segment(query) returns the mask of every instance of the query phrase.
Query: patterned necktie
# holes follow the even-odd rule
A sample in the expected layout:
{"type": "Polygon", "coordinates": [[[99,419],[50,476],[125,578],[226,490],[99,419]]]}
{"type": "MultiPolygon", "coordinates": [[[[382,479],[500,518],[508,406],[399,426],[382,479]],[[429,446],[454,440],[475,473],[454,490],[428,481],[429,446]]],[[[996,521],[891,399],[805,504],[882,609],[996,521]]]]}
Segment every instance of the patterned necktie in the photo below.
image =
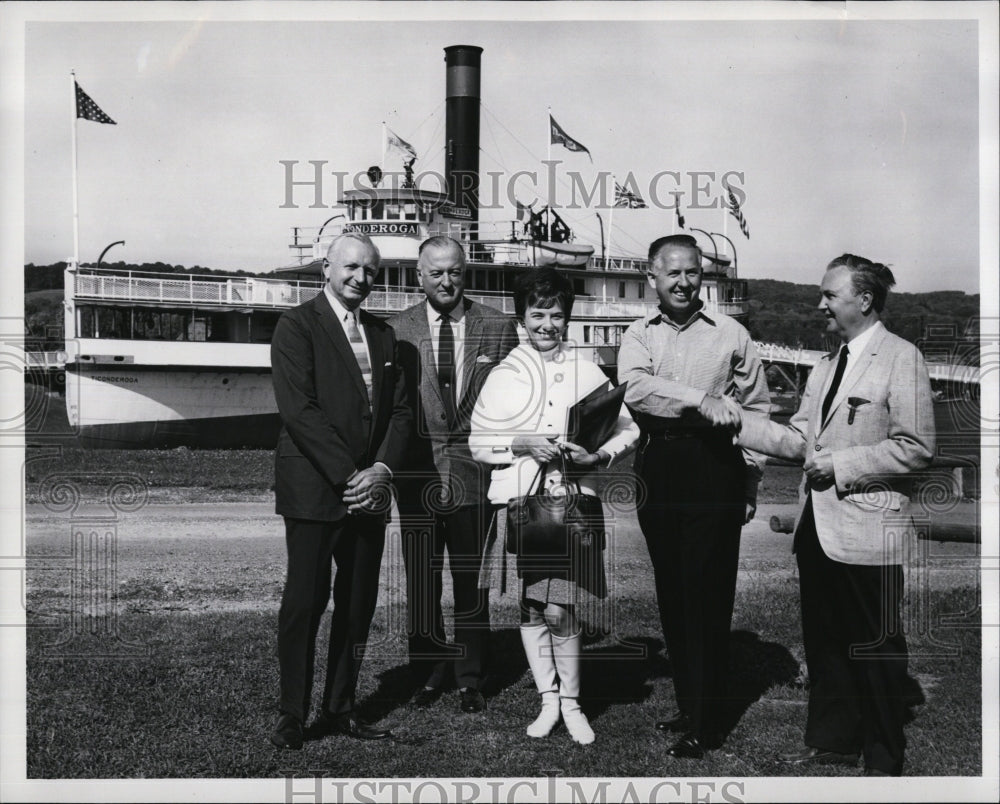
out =
{"type": "Polygon", "coordinates": [[[349,312],[346,318],[347,325],[346,329],[350,343],[359,366],[367,392],[369,407],[372,403],[372,369],[367,349],[363,340],[356,320],[355,313],[349,312]]]}
{"type": "Polygon", "coordinates": [[[446,314],[440,316],[441,325],[439,337],[437,360],[439,387],[449,421],[454,421],[456,413],[455,392],[455,371],[454,336],[450,316],[446,314]]]}
{"type": "Polygon", "coordinates": [[[823,401],[822,410],[822,421],[826,421],[830,407],[839,389],[846,368],[849,352],[846,344],[841,347],[840,354],[831,385],[823,401]]]}

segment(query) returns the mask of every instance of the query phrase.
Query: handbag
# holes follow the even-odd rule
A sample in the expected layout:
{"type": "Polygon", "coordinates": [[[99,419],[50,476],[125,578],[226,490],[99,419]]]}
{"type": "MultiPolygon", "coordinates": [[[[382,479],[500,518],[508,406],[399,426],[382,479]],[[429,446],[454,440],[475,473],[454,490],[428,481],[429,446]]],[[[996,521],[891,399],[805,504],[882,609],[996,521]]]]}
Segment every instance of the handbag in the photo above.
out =
{"type": "MultiPolygon", "coordinates": [[[[569,558],[590,551],[603,551],[607,546],[602,501],[596,496],[582,493],[578,480],[571,480],[576,490],[560,496],[548,494],[543,485],[545,466],[541,466],[531,485],[538,481],[536,493],[512,499],[507,503],[507,522],[505,550],[521,558],[569,558]]],[[[561,456],[563,479],[570,483],[565,458],[561,456]]]]}

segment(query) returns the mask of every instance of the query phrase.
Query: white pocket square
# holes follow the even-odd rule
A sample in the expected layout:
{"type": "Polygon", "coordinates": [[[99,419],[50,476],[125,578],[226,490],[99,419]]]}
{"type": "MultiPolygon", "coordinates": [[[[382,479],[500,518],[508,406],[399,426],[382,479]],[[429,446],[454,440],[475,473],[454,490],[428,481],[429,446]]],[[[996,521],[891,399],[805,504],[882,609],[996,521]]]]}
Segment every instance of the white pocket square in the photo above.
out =
{"type": "Polygon", "coordinates": [[[491,363],[495,361],[486,355],[479,355],[476,360],[477,363],[491,363]]]}
{"type": "Polygon", "coordinates": [[[384,367],[388,367],[392,365],[392,362],[390,361],[384,363],[384,367]]]}

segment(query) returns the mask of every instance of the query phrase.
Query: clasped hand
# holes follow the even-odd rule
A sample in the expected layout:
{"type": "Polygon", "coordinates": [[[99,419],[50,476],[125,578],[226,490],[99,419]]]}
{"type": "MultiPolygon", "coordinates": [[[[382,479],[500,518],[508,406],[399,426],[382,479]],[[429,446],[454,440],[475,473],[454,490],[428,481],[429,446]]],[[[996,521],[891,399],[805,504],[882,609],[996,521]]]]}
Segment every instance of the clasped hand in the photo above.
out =
{"type": "Polygon", "coordinates": [[[377,463],[371,467],[357,471],[348,478],[345,491],[342,498],[348,507],[348,513],[352,514],[363,513],[373,513],[381,509],[390,500],[389,482],[391,478],[390,472],[384,465],[377,463]]]}
{"type": "Polygon", "coordinates": [[[699,406],[699,413],[714,426],[722,427],[730,430],[734,436],[738,434],[742,426],[742,410],[738,402],[730,397],[718,397],[706,394],[699,406]]]}
{"type": "Polygon", "coordinates": [[[599,463],[602,457],[601,453],[591,453],[582,447],[573,443],[554,439],[539,435],[519,436],[514,439],[512,449],[515,455],[522,455],[529,454],[536,461],[543,464],[549,463],[562,455],[570,462],[578,466],[588,467],[599,463]]]}
{"type": "Polygon", "coordinates": [[[835,481],[835,474],[832,453],[826,449],[812,453],[804,461],[803,469],[813,487],[820,489],[827,487],[835,481]]]}

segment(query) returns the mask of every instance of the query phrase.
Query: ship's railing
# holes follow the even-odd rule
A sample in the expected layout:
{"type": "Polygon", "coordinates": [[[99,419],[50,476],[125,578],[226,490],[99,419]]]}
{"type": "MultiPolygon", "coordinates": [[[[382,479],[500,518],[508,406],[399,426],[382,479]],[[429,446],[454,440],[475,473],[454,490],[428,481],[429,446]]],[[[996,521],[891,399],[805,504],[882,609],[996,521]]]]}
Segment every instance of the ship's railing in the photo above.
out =
{"type": "Polygon", "coordinates": [[[78,300],[116,301],[206,305],[281,307],[294,306],[315,296],[322,286],[321,282],[264,279],[252,277],[209,277],[198,275],[151,275],[135,272],[109,273],[99,274],[77,273],[74,280],[74,298],[78,300]]]}
{"type": "Polygon", "coordinates": [[[638,273],[646,273],[648,265],[648,260],[644,258],[630,257],[592,257],[590,261],[590,266],[597,270],[618,271],[638,273]]]}

